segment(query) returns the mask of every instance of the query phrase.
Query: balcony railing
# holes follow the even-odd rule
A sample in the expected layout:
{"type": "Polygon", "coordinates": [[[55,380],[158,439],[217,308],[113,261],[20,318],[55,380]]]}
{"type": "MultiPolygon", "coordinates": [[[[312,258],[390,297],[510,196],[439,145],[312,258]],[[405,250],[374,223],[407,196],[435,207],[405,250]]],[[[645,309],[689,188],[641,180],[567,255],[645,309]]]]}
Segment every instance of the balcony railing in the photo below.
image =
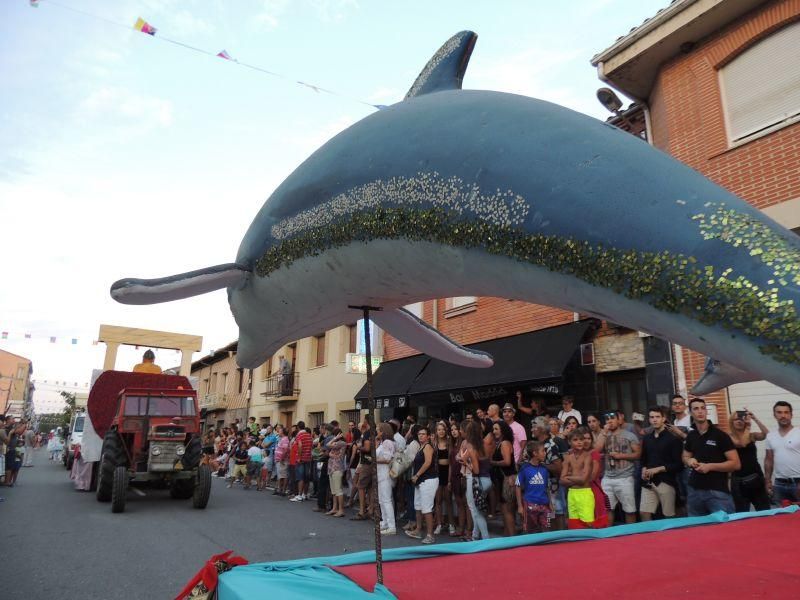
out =
{"type": "Polygon", "coordinates": [[[294,399],[298,396],[300,391],[299,386],[299,373],[293,372],[286,374],[276,374],[271,376],[266,379],[266,390],[263,394],[268,397],[272,397],[277,400],[286,399],[294,399]]]}

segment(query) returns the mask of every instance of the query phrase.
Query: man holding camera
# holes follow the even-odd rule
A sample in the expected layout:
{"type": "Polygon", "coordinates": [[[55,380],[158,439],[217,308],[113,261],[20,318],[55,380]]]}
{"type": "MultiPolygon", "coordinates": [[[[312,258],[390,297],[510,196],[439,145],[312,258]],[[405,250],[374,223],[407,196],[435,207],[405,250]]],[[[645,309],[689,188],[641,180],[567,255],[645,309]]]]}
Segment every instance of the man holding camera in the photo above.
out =
{"type": "Polygon", "coordinates": [[[638,437],[633,433],[621,428],[617,411],[606,413],[605,468],[601,485],[609,500],[611,511],[609,515],[611,521],[616,505],[620,503],[625,514],[625,523],[636,523],[636,506],[634,477],[635,463],[641,456],[641,448],[638,437]]]}
{"type": "Polygon", "coordinates": [[[640,507],[641,520],[649,522],[660,504],[664,517],[674,517],[677,483],[676,476],[683,470],[682,457],[682,444],[680,440],[668,432],[665,427],[667,414],[667,410],[660,406],[653,406],[648,410],[649,420],[652,431],[643,437],[641,460],[641,473],[642,485],[640,507]]]}
{"type": "Polygon", "coordinates": [[[741,467],[740,459],[730,436],[713,425],[707,418],[706,402],[701,398],[693,398],[688,405],[694,421],[694,429],[690,430],[686,438],[683,454],[683,463],[691,469],[688,485],[688,516],[704,516],[720,510],[731,513],[735,511],[733,500],[728,487],[728,473],[738,471],[741,467]]]}

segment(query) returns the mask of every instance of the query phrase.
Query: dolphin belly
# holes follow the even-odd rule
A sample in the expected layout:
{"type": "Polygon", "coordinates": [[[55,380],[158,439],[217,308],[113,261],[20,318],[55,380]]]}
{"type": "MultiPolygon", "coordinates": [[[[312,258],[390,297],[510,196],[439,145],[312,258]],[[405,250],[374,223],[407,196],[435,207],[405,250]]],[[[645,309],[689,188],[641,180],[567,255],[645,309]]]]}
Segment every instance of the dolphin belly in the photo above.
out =
{"type": "Polygon", "coordinates": [[[240,329],[240,341],[237,359],[241,367],[256,368],[287,342],[320,333],[359,318],[360,312],[345,307],[352,305],[365,305],[393,308],[428,299],[470,295],[505,297],[579,312],[625,325],[709,355],[744,371],[754,372],[794,393],[800,393],[800,367],[795,364],[782,364],[759,352],[757,344],[744,336],[716,327],[700,326],[687,315],[666,313],[642,301],[629,299],[609,289],[590,284],[576,277],[478,250],[450,247],[423,241],[375,240],[368,243],[354,243],[332,249],[321,255],[302,258],[263,277],[253,277],[246,288],[231,292],[230,303],[240,329]]]}

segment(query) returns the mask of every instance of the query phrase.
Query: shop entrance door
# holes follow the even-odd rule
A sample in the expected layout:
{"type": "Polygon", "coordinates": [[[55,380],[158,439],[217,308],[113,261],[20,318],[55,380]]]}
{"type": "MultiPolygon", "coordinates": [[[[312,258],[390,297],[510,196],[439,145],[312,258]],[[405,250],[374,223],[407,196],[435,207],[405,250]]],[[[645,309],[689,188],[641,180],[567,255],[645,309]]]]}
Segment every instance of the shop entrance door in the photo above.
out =
{"type": "Polygon", "coordinates": [[[646,376],[644,368],[634,370],[605,373],[601,374],[600,378],[604,410],[622,410],[626,417],[627,422],[631,422],[632,413],[637,412],[646,415],[647,409],[646,376]]]}

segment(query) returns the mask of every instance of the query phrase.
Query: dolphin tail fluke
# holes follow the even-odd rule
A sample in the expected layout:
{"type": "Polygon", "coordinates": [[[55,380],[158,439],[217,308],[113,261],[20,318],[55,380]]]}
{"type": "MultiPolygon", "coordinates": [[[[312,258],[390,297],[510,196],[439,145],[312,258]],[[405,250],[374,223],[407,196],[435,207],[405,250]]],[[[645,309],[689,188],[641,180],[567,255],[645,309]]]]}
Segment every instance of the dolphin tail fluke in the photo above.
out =
{"type": "Polygon", "coordinates": [[[471,31],[462,31],[450,38],[433,56],[417,78],[405,97],[405,100],[418,96],[435,92],[448,90],[461,89],[464,75],[478,35],[471,31]]]}
{"type": "Polygon", "coordinates": [[[382,329],[400,341],[434,358],[454,364],[467,367],[488,368],[494,364],[492,357],[487,353],[465,347],[453,341],[405,309],[400,308],[391,310],[371,312],[370,318],[382,329]]]}
{"type": "Polygon", "coordinates": [[[691,390],[692,394],[697,396],[711,393],[737,383],[741,383],[760,380],[762,378],[709,357],[706,362],[704,373],[691,390]]]}
{"type": "Polygon", "coordinates": [[[112,285],[110,292],[113,299],[123,304],[140,305],[161,303],[191,297],[242,283],[250,272],[246,267],[233,263],[228,263],[185,273],[154,279],[142,279],[128,278],[119,280],[112,285]]]}

